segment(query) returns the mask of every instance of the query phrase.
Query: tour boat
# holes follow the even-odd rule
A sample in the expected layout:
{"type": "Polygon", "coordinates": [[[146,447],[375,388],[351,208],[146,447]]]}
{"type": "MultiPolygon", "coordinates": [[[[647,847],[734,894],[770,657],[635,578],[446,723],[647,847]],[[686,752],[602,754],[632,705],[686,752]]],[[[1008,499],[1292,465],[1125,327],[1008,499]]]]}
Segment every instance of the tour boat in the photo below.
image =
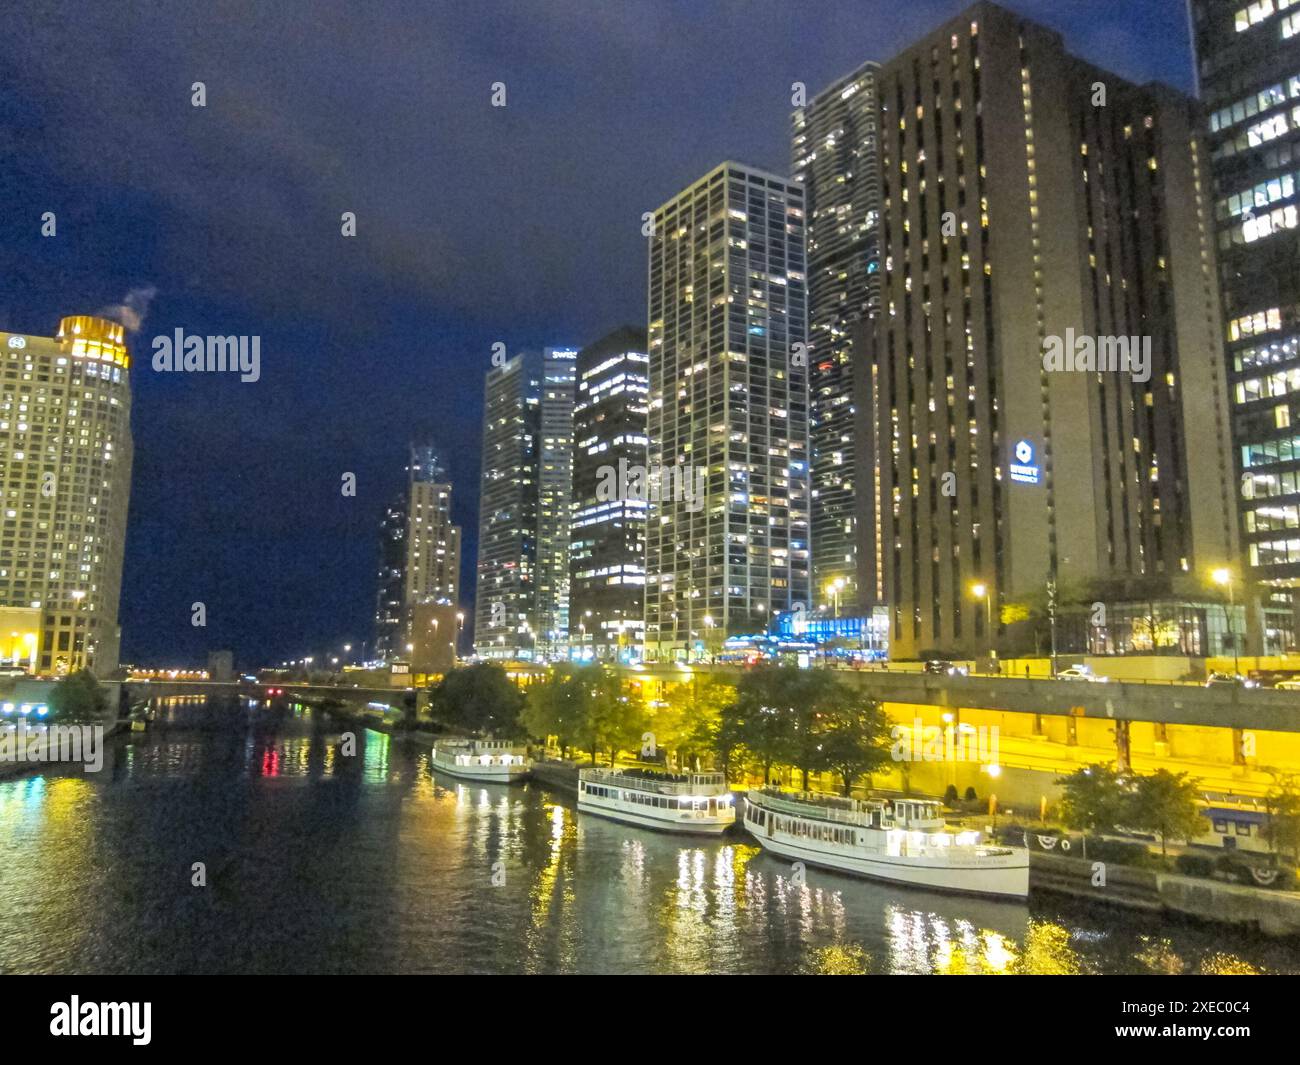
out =
{"type": "Polygon", "coordinates": [[[650,828],[689,833],[719,834],[735,823],[736,811],[724,775],[719,772],[699,772],[683,774],[631,768],[627,769],[584,769],[579,772],[578,809],[626,823],[650,828]]]}
{"type": "Polygon", "coordinates": [[[448,739],[439,742],[432,750],[432,761],[434,768],[453,776],[484,782],[509,783],[525,779],[531,773],[531,764],[524,750],[507,741],[448,739]]]}
{"type": "Polygon", "coordinates": [[[842,872],[929,889],[1022,899],[1028,895],[1029,851],[987,843],[979,830],[952,830],[946,826],[937,801],[906,799],[866,801],[765,788],[748,792],[743,823],[766,850],[783,857],[842,872]]]}

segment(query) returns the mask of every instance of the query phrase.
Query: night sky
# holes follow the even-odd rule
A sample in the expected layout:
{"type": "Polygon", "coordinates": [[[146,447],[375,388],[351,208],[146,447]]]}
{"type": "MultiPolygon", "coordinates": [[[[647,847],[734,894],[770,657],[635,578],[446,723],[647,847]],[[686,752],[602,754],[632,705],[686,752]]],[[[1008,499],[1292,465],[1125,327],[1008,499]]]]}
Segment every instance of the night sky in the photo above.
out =
{"type": "MultiPolygon", "coordinates": [[[[464,538],[464,600],[473,598],[482,381],[492,346],[582,345],[625,323],[644,323],[645,250],[640,217],[727,157],[788,173],[791,82],[800,80],[812,94],[869,58],[883,60],[968,5],[950,0],[730,0],[542,2],[355,0],[188,3],[42,0],[6,6],[0,93],[0,329],[52,336],[60,317],[118,305],[132,288],[157,288],[146,322],[133,342],[135,462],[122,603],[123,661],[145,664],[202,663],[208,649],[230,646],[244,668],[371,640],[380,510],[401,489],[407,440],[429,436],[447,451],[464,538]],[[261,335],[261,381],[241,384],[235,375],[155,373],[149,366],[151,337],[182,327],[188,333],[261,335]],[[357,213],[357,237],[340,236],[341,212],[357,213]],[[40,237],[42,212],[57,213],[57,237],[40,237]],[[206,603],[207,629],[190,626],[192,602],[206,603]],[[507,107],[490,107],[491,83],[506,83],[507,107]],[[206,83],[207,108],[190,105],[193,82],[206,83]],[[357,474],[356,498],[340,494],[345,472],[357,474]]],[[[1017,0],[1009,6],[1062,32],[1071,50],[1136,81],[1160,79],[1190,92],[1192,70],[1184,0],[1017,0]]]]}

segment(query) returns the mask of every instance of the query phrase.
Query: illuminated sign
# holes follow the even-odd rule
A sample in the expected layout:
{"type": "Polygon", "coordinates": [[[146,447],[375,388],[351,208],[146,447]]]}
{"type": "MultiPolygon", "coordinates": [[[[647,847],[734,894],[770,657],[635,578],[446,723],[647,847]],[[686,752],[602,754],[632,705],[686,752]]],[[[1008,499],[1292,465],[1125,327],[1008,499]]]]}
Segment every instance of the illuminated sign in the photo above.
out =
{"type": "Polygon", "coordinates": [[[10,348],[19,349],[25,348],[26,344],[25,338],[20,336],[11,336],[8,341],[8,345],[10,348]]]}
{"type": "Polygon", "coordinates": [[[1038,466],[1034,464],[1035,455],[1033,445],[1024,439],[1014,445],[1014,461],[1009,464],[1009,474],[1012,481],[1019,483],[1035,485],[1040,482],[1040,471],[1038,466]]]}

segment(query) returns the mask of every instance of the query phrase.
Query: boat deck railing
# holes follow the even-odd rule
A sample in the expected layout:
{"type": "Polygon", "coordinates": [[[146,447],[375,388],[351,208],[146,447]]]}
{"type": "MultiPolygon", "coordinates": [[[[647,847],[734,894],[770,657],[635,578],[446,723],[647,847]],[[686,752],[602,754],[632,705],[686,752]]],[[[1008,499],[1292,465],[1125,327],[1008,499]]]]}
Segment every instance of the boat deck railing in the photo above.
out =
{"type": "Polygon", "coordinates": [[[584,769],[579,771],[579,779],[623,788],[664,795],[723,795],[727,790],[724,774],[718,773],[688,774],[682,779],[638,775],[611,769],[584,769]],[[712,792],[704,789],[717,788],[712,792]]]}
{"type": "Polygon", "coordinates": [[[868,826],[872,811],[881,807],[856,800],[802,792],[788,793],[769,788],[751,790],[750,795],[756,797],[750,800],[758,805],[796,816],[811,817],[852,825],[868,826]]]}

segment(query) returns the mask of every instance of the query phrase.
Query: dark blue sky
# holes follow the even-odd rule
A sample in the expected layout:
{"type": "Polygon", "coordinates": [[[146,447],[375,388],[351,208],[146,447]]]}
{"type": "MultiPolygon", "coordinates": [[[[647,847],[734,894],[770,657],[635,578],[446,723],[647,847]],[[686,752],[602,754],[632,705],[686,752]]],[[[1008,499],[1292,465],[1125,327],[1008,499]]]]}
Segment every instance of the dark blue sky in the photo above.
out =
{"type": "MultiPolygon", "coordinates": [[[[804,81],[810,94],[867,59],[883,59],[968,5],[946,0],[687,0],[524,3],[398,0],[184,4],[118,0],[46,1],[7,8],[0,88],[0,328],[51,336],[59,317],[116,304],[133,285],[158,288],[136,348],[134,481],[123,596],[124,661],[200,661],[209,648],[232,646],[246,667],[370,639],[381,507],[401,486],[407,439],[430,435],[447,450],[465,539],[465,599],[473,597],[482,378],[495,340],[518,347],[586,343],[618,325],[644,321],[645,253],[639,217],[726,157],[787,171],[791,82],[804,81]],[[156,374],[148,367],[149,339],[179,327],[196,334],[260,334],[263,378],[254,385],[204,374],[156,374]],[[340,236],[341,212],[357,212],[358,237],[340,236]],[[39,236],[42,212],[57,213],[58,237],[39,236]],[[190,603],[207,604],[207,629],[190,626],[190,603]],[[507,107],[489,106],[491,84],[507,84],[507,107]],[[206,83],[207,108],[190,106],[192,82],[206,83]],[[357,497],[340,495],[343,473],[357,474],[357,497]]],[[[1192,74],[1184,0],[1018,0],[1008,6],[1062,31],[1071,50],[1134,80],[1158,79],[1190,91],[1192,74]]]]}

